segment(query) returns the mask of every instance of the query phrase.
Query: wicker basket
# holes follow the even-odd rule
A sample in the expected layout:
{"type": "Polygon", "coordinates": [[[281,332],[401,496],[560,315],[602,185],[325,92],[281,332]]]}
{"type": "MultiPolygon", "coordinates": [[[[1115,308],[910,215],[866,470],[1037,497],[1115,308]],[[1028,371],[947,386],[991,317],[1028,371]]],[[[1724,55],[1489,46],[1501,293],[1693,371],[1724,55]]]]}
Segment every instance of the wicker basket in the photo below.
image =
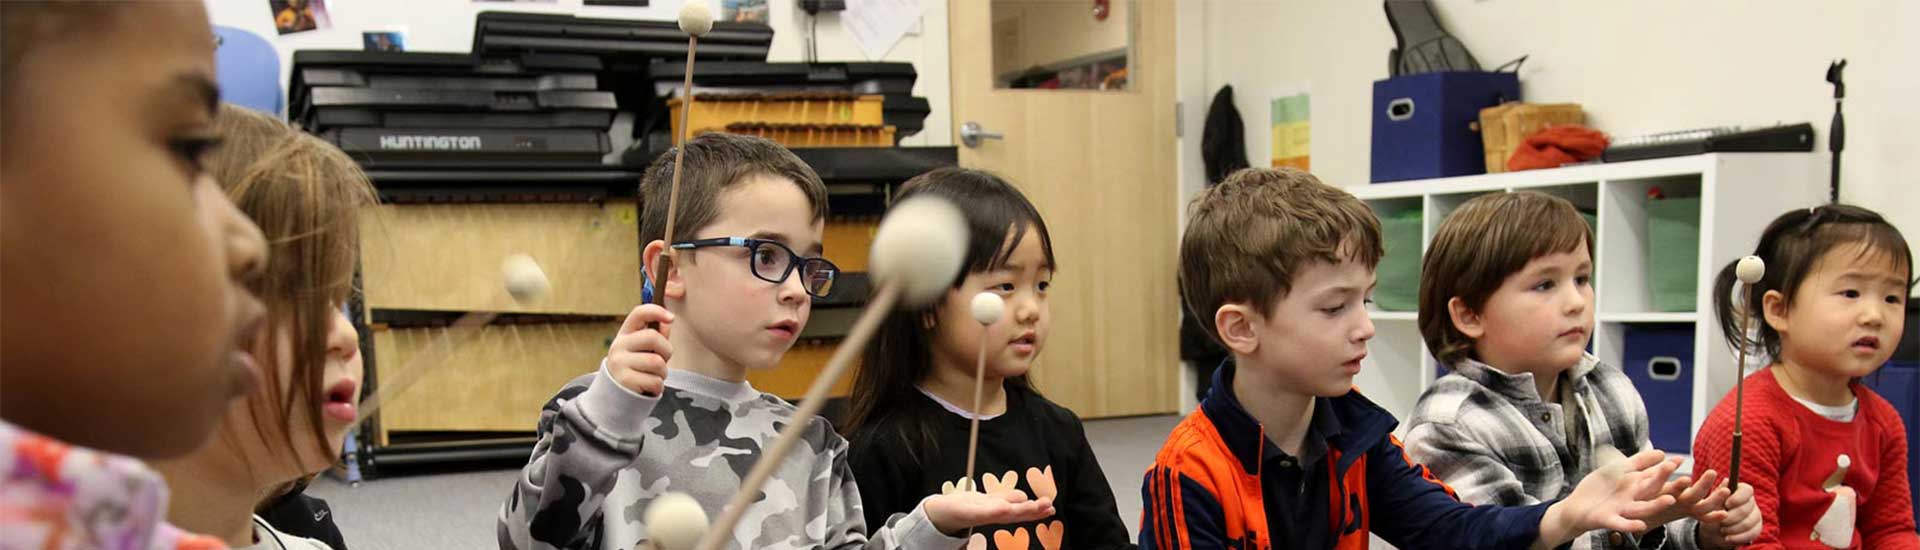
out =
{"type": "Polygon", "coordinates": [[[1507,161],[1525,138],[1547,127],[1562,125],[1585,125],[1585,117],[1582,106],[1573,103],[1551,104],[1535,104],[1511,102],[1480,110],[1478,126],[1483,138],[1487,173],[1507,173],[1507,161]]]}

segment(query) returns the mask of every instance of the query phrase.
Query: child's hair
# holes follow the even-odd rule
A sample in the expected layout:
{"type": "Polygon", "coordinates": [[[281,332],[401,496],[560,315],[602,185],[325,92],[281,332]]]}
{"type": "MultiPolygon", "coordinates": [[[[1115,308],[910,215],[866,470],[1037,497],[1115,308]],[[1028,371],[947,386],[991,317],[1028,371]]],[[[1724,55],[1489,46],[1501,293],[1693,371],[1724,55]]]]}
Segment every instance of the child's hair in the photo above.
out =
{"type": "MultiPolygon", "coordinates": [[[[719,200],[724,191],[745,181],[748,176],[763,174],[785,177],[796,183],[807,197],[815,221],[825,219],[828,211],[827,190],[814,170],[790,151],[777,143],[758,137],[714,132],[698,136],[687,143],[674,231],[677,240],[692,238],[694,232],[720,218],[719,200]]],[[[640,239],[643,246],[665,236],[676,149],[671,149],[651,162],[640,184],[641,201],[644,209],[640,227],[640,239]]]]}
{"type": "Polygon", "coordinates": [[[1820,259],[1835,248],[1860,245],[1860,258],[1881,257],[1897,271],[1905,269],[1908,289],[1915,284],[1911,249],[1900,232],[1877,213],[1865,208],[1840,204],[1831,204],[1804,209],[1797,209],[1781,214],[1764,229],[1753,254],[1765,261],[1765,274],[1759,284],[1746,286],[1744,293],[1736,298],[1734,291],[1736,261],[1725,266],[1716,277],[1714,289],[1715,311],[1723,332],[1731,344],[1756,352],[1764,351],[1772,360],[1781,356],[1782,335],[1765,322],[1754,323],[1758,333],[1749,336],[1741,328],[1741,317],[1763,311],[1765,291],[1778,289],[1784,296],[1787,307],[1794,303],[1797,288],[1815,269],[1820,259]]]}
{"type": "MultiPolygon", "coordinates": [[[[942,168],[920,175],[903,184],[894,198],[895,202],[916,196],[933,196],[947,199],[959,206],[967,223],[969,239],[964,264],[967,268],[956,276],[950,286],[958,288],[969,274],[991,271],[1001,266],[1025,238],[1038,238],[1047,269],[1054,269],[1055,259],[1047,226],[1036,208],[1017,188],[991,172],[960,168],[942,168]]],[[[932,327],[928,326],[939,301],[920,308],[895,312],[885,321],[863,354],[849,407],[849,420],[845,434],[853,434],[891,417],[918,396],[917,385],[932,373],[932,327]]],[[[918,435],[930,450],[937,445],[929,425],[918,421],[918,435]]],[[[1032,392],[1024,374],[1006,379],[1005,384],[1032,392]]]]}
{"type": "Polygon", "coordinates": [[[1469,200],[1443,220],[1426,252],[1420,273],[1418,324],[1429,351],[1447,368],[1473,356],[1473,340],[1455,328],[1447,303],[1457,296],[1469,310],[1479,311],[1506,278],[1523,269],[1531,260],[1551,254],[1575,252],[1581,244],[1586,245],[1589,262],[1594,256],[1593,238],[1589,227],[1572,203],[1562,198],[1533,191],[1489,194],[1469,200]]]}
{"type": "Polygon", "coordinates": [[[1295,272],[1314,260],[1329,263],[1356,262],[1372,270],[1383,255],[1380,223],[1368,206],[1345,191],[1324,183],[1310,173],[1290,168],[1250,168],[1236,172],[1217,185],[1204,191],[1190,203],[1188,224],[1180,245],[1180,288],[1185,303],[1214,341],[1221,342],[1214,320],[1221,305],[1244,301],[1266,311],[1290,290],[1295,272]]]}
{"type": "Polygon", "coordinates": [[[359,246],[359,211],[376,203],[369,179],[344,152],[269,115],[223,103],[215,120],[224,143],[208,157],[208,170],[235,205],[261,228],[270,246],[265,274],[249,284],[266,305],[268,335],[285,328],[291,336],[283,349],[278,338],[269,337],[259,364],[263,365],[265,399],[247,399],[257,422],[258,438],[283,437],[288,453],[297,449],[290,424],[296,404],[304,403],[315,410],[308,416],[321,449],[329,449],[318,403],[294,398],[315,395],[323,380],[330,327],[335,314],[351,293],[359,246]],[[283,395],[274,364],[283,357],[292,364],[292,380],[283,395]]]}

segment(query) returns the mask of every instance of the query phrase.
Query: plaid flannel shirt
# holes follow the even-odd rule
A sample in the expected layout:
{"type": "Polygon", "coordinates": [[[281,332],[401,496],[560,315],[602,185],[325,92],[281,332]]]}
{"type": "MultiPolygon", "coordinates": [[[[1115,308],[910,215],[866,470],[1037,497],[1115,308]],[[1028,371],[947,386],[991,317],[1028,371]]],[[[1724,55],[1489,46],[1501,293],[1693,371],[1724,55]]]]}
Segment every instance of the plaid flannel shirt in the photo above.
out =
{"type": "MultiPolygon", "coordinates": [[[[1601,446],[1611,446],[1629,456],[1651,447],[1646,408],[1628,376],[1589,354],[1565,374],[1576,410],[1567,410],[1556,400],[1542,400],[1530,373],[1508,374],[1471,358],[1460,363],[1423,393],[1410,420],[1405,444],[1412,458],[1427,465],[1467,503],[1512,506],[1533,504],[1567,497],[1582,478],[1595,469],[1594,455],[1601,446]],[[1568,413],[1585,422],[1569,431],[1568,413]]],[[[1574,549],[1663,548],[1677,550],[1694,550],[1696,521],[1688,517],[1636,537],[1633,533],[1596,531],[1573,541],[1574,549]]]]}

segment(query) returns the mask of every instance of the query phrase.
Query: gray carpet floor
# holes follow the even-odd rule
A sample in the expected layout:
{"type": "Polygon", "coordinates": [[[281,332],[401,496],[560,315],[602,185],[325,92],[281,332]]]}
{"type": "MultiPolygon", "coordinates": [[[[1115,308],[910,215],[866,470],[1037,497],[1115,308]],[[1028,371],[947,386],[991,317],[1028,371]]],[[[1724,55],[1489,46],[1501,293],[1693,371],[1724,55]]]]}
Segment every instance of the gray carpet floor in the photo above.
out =
{"type": "MultiPolygon", "coordinates": [[[[328,501],[351,550],[459,550],[495,548],[495,515],[519,472],[511,469],[489,471],[388,477],[350,486],[324,475],[309,488],[310,493],[328,501]]],[[[1179,416],[1155,416],[1086,422],[1087,434],[1115,494],[1119,512],[1131,532],[1137,532],[1141,508],[1140,479],[1179,416]]]]}

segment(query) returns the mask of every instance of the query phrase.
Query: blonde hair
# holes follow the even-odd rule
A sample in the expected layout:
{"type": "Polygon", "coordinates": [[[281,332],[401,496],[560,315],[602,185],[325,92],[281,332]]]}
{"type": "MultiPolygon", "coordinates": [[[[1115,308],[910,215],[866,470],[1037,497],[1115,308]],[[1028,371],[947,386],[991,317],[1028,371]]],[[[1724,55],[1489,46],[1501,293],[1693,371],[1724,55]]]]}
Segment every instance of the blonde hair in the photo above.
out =
{"type": "Polygon", "coordinates": [[[292,364],[292,379],[283,395],[276,368],[266,368],[265,399],[248,399],[255,420],[274,419],[269,425],[256,425],[263,441],[273,433],[286,440],[288,452],[298,453],[290,424],[296,404],[306,403],[315,409],[309,416],[321,449],[329,449],[317,404],[311,397],[322,383],[332,315],[351,293],[358,256],[360,210],[377,203],[371,183],[350,157],[334,146],[263,113],[223,103],[215,121],[224,142],[208,157],[208,170],[232,202],[261,228],[270,246],[265,274],[248,285],[266,304],[268,334],[278,334],[283,327],[292,335],[283,348],[279,338],[267,338],[263,349],[254,350],[268,366],[284,358],[292,364]]]}
{"type": "Polygon", "coordinates": [[[1290,168],[1271,169],[1251,168],[1237,171],[1221,183],[1201,193],[1189,206],[1189,222],[1180,244],[1180,286],[1183,299],[1212,339],[1221,340],[1213,321],[1220,306],[1244,301],[1265,312],[1291,289],[1295,272],[1313,260],[1329,263],[1356,262],[1372,270],[1384,253],[1379,222],[1369,207],[1349,193],[1320,181],[1310,173],[1290,168]]]}

